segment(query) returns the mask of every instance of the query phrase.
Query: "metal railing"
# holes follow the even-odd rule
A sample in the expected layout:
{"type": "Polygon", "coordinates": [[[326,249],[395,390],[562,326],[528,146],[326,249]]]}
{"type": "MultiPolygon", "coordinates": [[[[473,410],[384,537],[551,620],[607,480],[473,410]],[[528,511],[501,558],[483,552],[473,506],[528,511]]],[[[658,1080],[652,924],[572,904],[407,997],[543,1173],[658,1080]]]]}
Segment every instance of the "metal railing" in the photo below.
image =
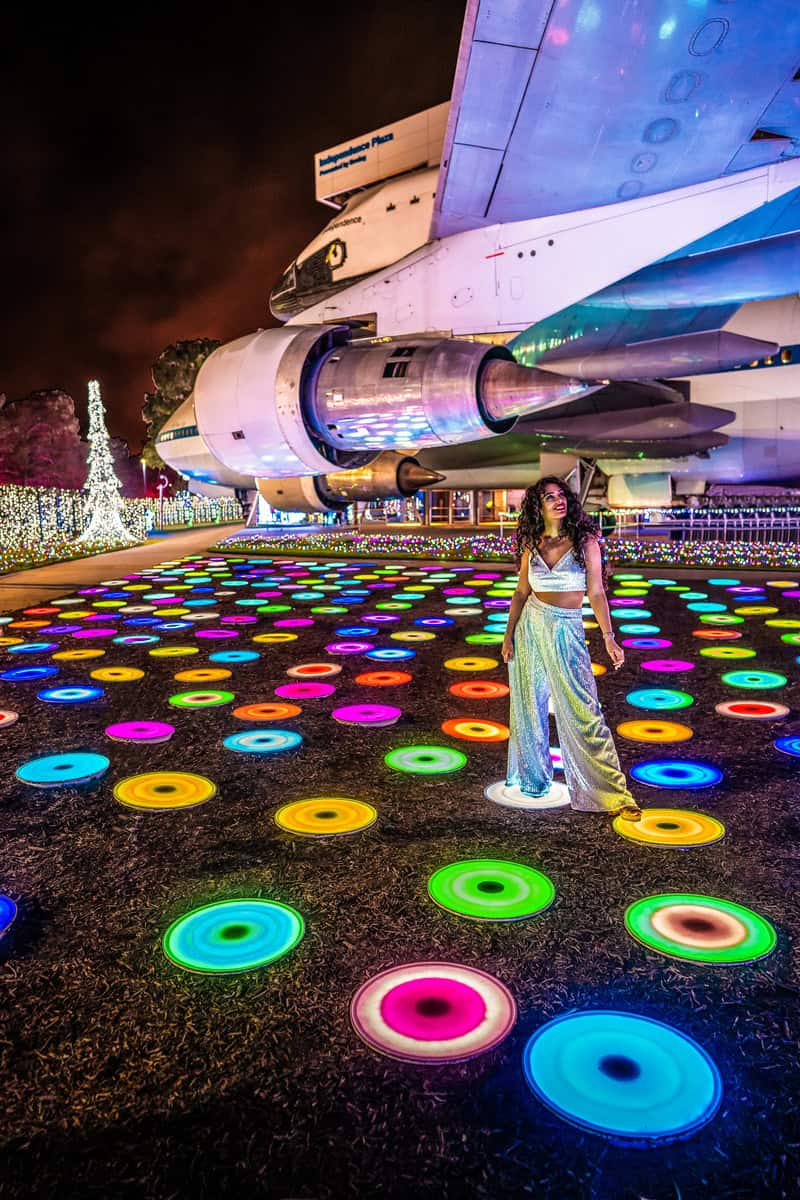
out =
{"type": "Polygon", "coordinates": [[[653,538],[661,540],[715,541],[720,542],[800,542],[800,508],[778,506],[770,508],[678,509],[612,510],[616,523],[613,535],[618,537],[653,538]]]}

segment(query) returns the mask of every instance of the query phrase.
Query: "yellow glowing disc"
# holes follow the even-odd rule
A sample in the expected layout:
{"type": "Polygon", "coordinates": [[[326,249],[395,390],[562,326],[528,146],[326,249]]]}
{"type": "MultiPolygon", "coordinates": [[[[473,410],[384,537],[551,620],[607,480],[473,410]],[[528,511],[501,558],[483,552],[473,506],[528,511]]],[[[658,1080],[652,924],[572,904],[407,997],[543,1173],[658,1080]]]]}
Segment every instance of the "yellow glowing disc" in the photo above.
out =
{"type": "Polygon", "coordinates": [[[778,607],[765,605],[750,605],[746,606],[738,607],[733,610],[735,614],[744,616],[753,615],[767,615],[775,613],[779,611],[778,607]]]}
{"type": "Polygon", "coordinates": [[[9,628],[30,629],[40,628],[48,625],[50,621],[44,620],[25,619],[10,622],[7,627],[9,628]]]}
{"type": "Polygon", "coordinates": [[[413,630],[411,631],[400,631],[390,634],[391,639],[403,642],[420,642],[429,641],[435,639],[436,635],[431,632],[419,630],[413,630]]]}
{"type": "Polygon", "coordinates": [[[297,640],[298,635],[290,632],[273,632],[255,635],[252,640],[259,643],[277,643],[288,642],[293,640],[297,640]]]}
{"type": "Polygon", "coordinates": [[[171,608],[160,608],[157,610],[159,618],[166,617],[176,617],[190,613],[191,609],[184,607],[173,607],[171,608]]]}
{"type": "Polygon", "coordinates": [[[588,620],[584,619],[583,624],[584,629],[594,629],[599,628],[598,622],[592,620],[588,620]]]}
{"type": "Polygon", "coordinates": [[[174,678],[180,682],[203,683],[217,681],[231,676],[231,671],[226,669],[218,669],[206,668],[204,669],[187,670],[175,674],[174,678]]]}
{"type": "Polygon", "coordinates": [[[666,808],[649,808],[644,810],[640,820],[635,822],[618,816],[613,822],[614,830],[625,838],[641,844],[680,848],[712,844],[724,837],[725,829],[721,822],[704,813],[666,808]]]}
{"type": "Polygon", "coordinates": [[[53,659],[64,661],[80,661],[100,657],[105,655],[105,650],[97,648],[85,648],[76,650],[62,651],[57,652],[52,655],[53,659]]]}
{"type": "Polygon", "coordinates": [[[121,600],[100,600],[93,603],[92,607],[98,609],[114,609],[123,607],[125,602],[121,600]]]}
{"type": "Polygon", "coordinates": [[[113,790],[114,797],[119,803],[135,809],[156,811],[186,808],[205,803],[217,793],[216,785],[208,779],[199,775],[183,772],[148,772],[129,777],[116,784],[113,790]]]}
{"type": "Polygon", "coordinates": [[[766,582],[766,586],[770,586],[782,588],[795,588],[799,586],[797,581],[781,580],[770,580],[766,582]]]}
{"type": "Polygon", "coordinates": [[[441,727],[443,731],[450,736],[470,741],[493,742],[506,741],[509,737],[509,731],[508,727],[498,722],[464,717],[445,721],[441,727]]]}
{"type": "Polygon", "coordinates": [[[192,655],[199,653],[199,648],[194,646],[169,646],[167,647],[158,647],[153,649],[148,652],[150,656],[158,658],[168,658],[192,655]]]}
{"type": "Polygon", "coordinates": [[[788,618],[778,618],[765,621],[765,625],[773,628],[790,629],[796,629],[800,628],[800,620],[788,618]]]}
{"type": "Polygon", "coordinates": [[[0,637],[0,646],[7,646],[16,644],[20,644],[25,640],[17,637],[0,637]]]}
{"type": "Polygon", "coordinates": [[[59,614],[58,619],[68,621],[79,619],[87,618],[94,615],[91,609],[69,609],[69,611],[59,614]]]}
{"type": "Polygon", "coordinates": [[[654,742],[658,743],[679,742],[689,740],[693,735],[693,729],[681,723],[654,719],[650,720],[644,719],[624,722],[617,726],[616,731],[618,735],[626,739],[639,742],[654,742]]]}
{"type": "Polygon", "coordinates": [[[601,676],[607,672],[607,668],[599,663],[591,662],[591,668],[592,672],[595,677],[601,676]]]}
{"type": "Polygon", "coordinates": [[[97,680],[111,682],[121,682],[132,681],[140,679],[144,676],[144,671],[138,668],[126,667],[107,667],[105,668],[99,668],[89,673],[90,677],[97,680]]]}
{"type": "Polygon", "coordinates": [[[457,671],[481,671],[493,669],[499,665],[498,660],[492,659],[485,657],[460,657],[458,658],[449,659],[444,662],[445,669],[457,671]]]}
{"type": "Polygon", "coordinates": [[[275,822],[282,830],[303,836],[328,836],[354,833],[370,827],[377,820],[377,811],[373,806],[357,800],[340,797],[316,797],[283,805],[275,814],[275,822]]]}
{"type": "Polygon", "coordinates": [[[128,592],[134,592],[147,591],[151,590],[151,585],[147,582],[142,584],[133,584],[124,586],[122,590],[128,592]]]}

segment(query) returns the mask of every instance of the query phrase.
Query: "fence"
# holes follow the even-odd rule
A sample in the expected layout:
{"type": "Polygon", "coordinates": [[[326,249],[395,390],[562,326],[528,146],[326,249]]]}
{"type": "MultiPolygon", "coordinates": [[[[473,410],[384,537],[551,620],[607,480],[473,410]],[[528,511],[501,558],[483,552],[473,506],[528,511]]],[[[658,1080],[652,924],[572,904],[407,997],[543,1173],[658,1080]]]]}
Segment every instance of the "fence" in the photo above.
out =
{"type": "MultiPolygon", "coordinates": [[[[0,540],[5,549],[45,544],[52,541],[77,538],[88,523],[87,494],[81,491],[20,487],[16,485],[2,485],[0,489],[0,540]]],[[[242,520],[241,505],[233,498],[209,498],[183,492],[162,502],[145,498],[123,500],[123,522],[136,537],[144,540],[150,530],[219,524],[242,520]]]]}
{"type": "Polygon", "coordinates": [[[800,542],[800,506],[780,506],[680,509],[612,510],[617,524],[613,534],[618,537],[651,538],[670,541],[749,542],[767,543],[776,542],[800,542]]]}

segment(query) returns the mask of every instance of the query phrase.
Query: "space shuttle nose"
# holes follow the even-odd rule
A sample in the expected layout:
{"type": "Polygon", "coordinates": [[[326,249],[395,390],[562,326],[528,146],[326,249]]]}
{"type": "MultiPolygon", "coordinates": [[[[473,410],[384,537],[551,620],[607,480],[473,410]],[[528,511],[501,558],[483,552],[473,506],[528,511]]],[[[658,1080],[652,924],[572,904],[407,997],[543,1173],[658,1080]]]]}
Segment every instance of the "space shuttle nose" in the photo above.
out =
{"type": "Polygon", "coordinates": [[[428,469],[411,460],[406,459],[401,464],[398,470],[397,482],[402,495],[411,495],[420,489],[431,486],[445,478],[442,474],[428,469]]]}

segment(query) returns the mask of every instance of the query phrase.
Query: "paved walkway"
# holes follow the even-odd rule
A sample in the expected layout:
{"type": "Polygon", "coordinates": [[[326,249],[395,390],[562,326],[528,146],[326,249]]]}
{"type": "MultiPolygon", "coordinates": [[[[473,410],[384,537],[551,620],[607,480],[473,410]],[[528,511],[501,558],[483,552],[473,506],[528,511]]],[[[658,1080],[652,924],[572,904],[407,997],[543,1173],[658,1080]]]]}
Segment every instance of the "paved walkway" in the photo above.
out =
{"type": "Polygon", "coordinates": [[[104,580],[141,570],[167,560],[202,552],[229,534],[239,531],[237,525],[224,525],[174,533],[154,539],[143,545],[0,576],[0,612],[16,611],[21,608],[42,604],[47,601],[70,593],[80,587],[92,586],[104,580]]]}

